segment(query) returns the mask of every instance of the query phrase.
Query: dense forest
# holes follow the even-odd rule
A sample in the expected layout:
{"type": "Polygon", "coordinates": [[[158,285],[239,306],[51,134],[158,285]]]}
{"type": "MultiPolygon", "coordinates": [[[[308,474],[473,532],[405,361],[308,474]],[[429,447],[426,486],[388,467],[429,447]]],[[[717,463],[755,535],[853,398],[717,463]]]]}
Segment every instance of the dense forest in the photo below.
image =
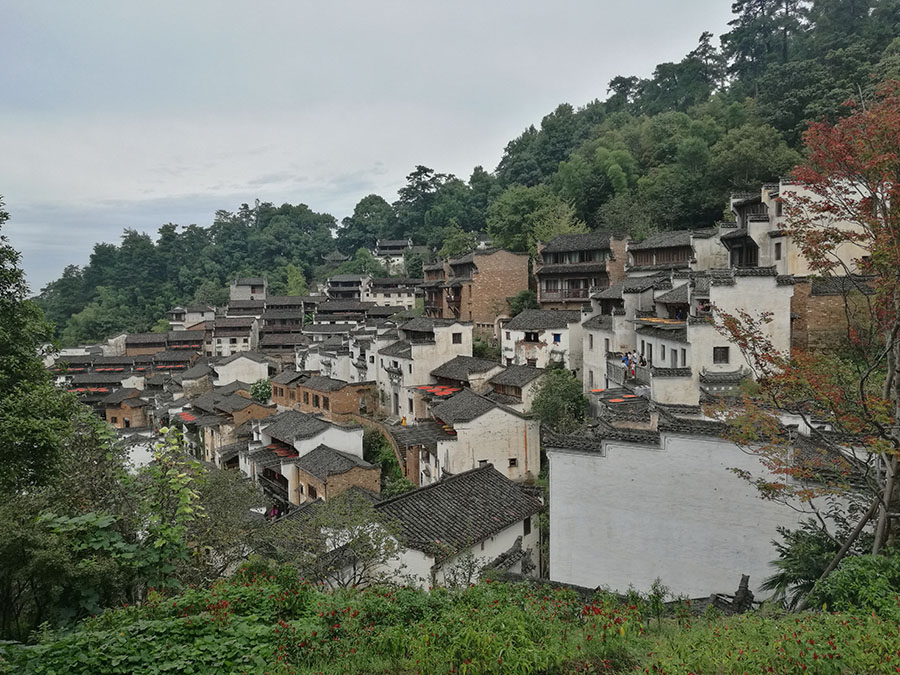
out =
{"type": "Polygon", "coordinates": [[[494,172],[476,166],[467,180],[423,166],[414,167],[393,203],[378,195],[365,195],[343,221],[304,205],[243,204],[234,212],[218,211],[210,227],[162,225],[156,238],[126,229],[119,245],[97,244],[87,266],[68,266],[61,277],[43,288],[38,300],[65,345],[100,339],[119,330],[150,330],[171,305],[186,302],[221,303],[229,280],[237,275],[265,274],[275,293],[300,293],[336,267],[323,265],[323,256],[336,249],[352,257],[340,271],[378,270],[365,251],[379,238],[409,237],[438,255],[457,254],[473,246],[479,233],[486,233],[496,245],[524,252],[557,233],[605,229],[629,232],[637,238],[655,230],[706,226],[724,216],[728,194],[775,180],[799,161],[802,135],[808,120],[833,120],[848,113],[847,100],[869,100],[880,82],[900,75],[900,0],[735,0],[732,20],[717,47],[713,34],[703,31],[696,47],[680,61],[659,64],[649,78],[621,75],[610,80],[605,100],[597,99],[579,108],[564,103],[508,143],[494,172]]]}

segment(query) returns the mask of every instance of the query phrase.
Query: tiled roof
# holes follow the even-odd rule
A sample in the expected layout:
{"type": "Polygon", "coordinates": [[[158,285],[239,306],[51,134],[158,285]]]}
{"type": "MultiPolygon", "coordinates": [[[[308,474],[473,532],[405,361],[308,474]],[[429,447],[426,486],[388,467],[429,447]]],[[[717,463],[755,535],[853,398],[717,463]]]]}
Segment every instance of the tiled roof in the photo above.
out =
{"type": "Polygon", "coordinates": [[[543,264],[537,271],[537,275],[542,276],[556,274],[585,273],[598,272],[606,272],[607,268],[606,262],[586,262],[582,263],[573,263],[543,264]]]}
{"type": "Polygon", "coordinates": [[[592,295],[592,298],[599,299],[622,299],[624,284],[623,282],[618,282],[592,295]]]}
{"type": "Polygon", "coordinates": [[[592,329],[610,329],[612,325],[612,315],[606,315],[598,314],[588,319],[582,324],[583,328],[591,330],[592,329]]]}
{"type": "Polygon", "coordinates": [[[264,309],[265,301],[261,299],[256,300],[233,300],[229,301],[228,306],[229,309],[264,309]]]}
{"type": "Polygon", "coordinates": [[[148,407],[152,405],[149,401],[138,397],[124,399],[121,403],[123,406],[131,408],[148,407]]]}
{"type": "Polygon", "coordinates": [[[674,230],[676,231],[659,232],[648,237],[639,243],[629,243],[628,250],[641,250],[662,248],[685,247],[691,245],[692,230],[674,230]]]}
{"type": "Polygon", "coordinates": [[[435,448],[438,441],[455,440],[456,436],[450,434],[438,423],[432,421],[428,421],[408,426],[389,426],[385,427],[399,447],[422,446],[435,448]]]}
{"type": "Polygon", "coordinates": [[[260,277],[249,277],[245,278],[237,278],[234,283],[237,285],[263,285],[267,282],[264,278],[260,277]]]}
{"type": "Polygon", "coordinates": [[[356,274],[338,274],[340,275],[335,275],[329,278],[327,282],[360,282],[367,278],[366,275],[356,274]]]}
{"type": "Polygon", "coordinates": [[[299,380],[301,380],[305,377],[304,373],[297,372],[292,370],[286,370],[274,377],[271,381],[273,384],[290,385],[299,380]]]}
{"type": "Polygon", "coordinates": [[[136,397],[140,394],[140,390],[133,388],[122,388],[110,394],[102,400],[105,405],[118,405],[127,398],[136,397]]]}
{"type": "Polygon", "coordinates": [[[542,250],[542,252],[563,252],[587,250],[610,249],[610,234],[595,232],[584,234],[566,234],[558,235],[551,240],[542,250]]]}
{"type": "Polygon", "coordinates": [[[187,380],[199,379],[200,378],[211,374],[212,370],[208,364],[202,361],[200,361],[181,374],[182,381],[187,380]]]}
{"type": "Polygon", "coordinates": [[[661,278],[657,276],[645,276],[643,277],[635,277],[627,278],[623,283],[623,293],[640,293],[654,287],[656,283],[660,281],[661,278]]]}
{"type": "Polygon", "coordinates": [[[411,358],[412,352],[411,343],[407,341],[403,340],[391,344],[381,349],[378,353],[384,356],[392,356],[402,358],[411,358]]]}
{"type": "Polygon", "coordinates": [[[287,346],[306,345],[310,340],[302,334],[298,333],[268,333],[260,337],[258,348],[263,349],[269,347],[289,345],[287,346]]]}
{"type": "Polygon", "coordinates": [[[486,398],[496,403],[507,406],[514,406],[522,403],[522,401],[518,398],[495,391],[490,391],[485,394],[486,398]]]}
{"type": "Polygon", "coordinates": [[[666,304],[687,304],[689,301],[688,295],[689,285],[686,283],[655,298],[655,301],[666,304]]]}
{"type": "Polygon", "coordinates": [[[519,486],[505,477],[490,465],[455,475],[430,485],[375,504],[376,511],[399,524],[405,546],[443,558],[474,545],[539,512],[543,507],[541,501],[528,494],[519,486]]]}
{"type": "Polygon", "coordinates": [[[345,381],[323,376],[312,376],[303,383],[303,387],[314,390],[324,392],[331,392],[338,391],[348,386],[351,384],[345,381]]]}
{"type": "Polygon", "coordinates": [[[543,426],[541,434],[541,445],[545,448],[551,449],[556,448],[578,450],[586,452],[600,452],[602,449],[602,443],[600,439],[589,433],[569,434],[562,434],[553,432],[543,426]]]}
{"type": "Polygon", "coordinates": [[[256,319],[250,315],[245,317],[240,317],[218,318],[214,321],[214,330],[222,329],[237,328],[249,330],[256,319]]]}
{"type": "Polygon", "coordinates": [[[262,314],[261,318],[266,321],[281,319],[303,319],[305,312],[299,308],[294,309],[268,309],[262,314]]]}
{"type": "Polygon", "coordinates": [[[285,443],[292,444],[295,439],[304,439],[313,437],[321,433],[329,427],[328,423],[312,415],[295,411],[287,411],[269,418],[267,425],[261,428],[264,433],[285,443]]]}
{"type": "Polygon", "coordinates": [[[475,373],[483,373],[495,368],[503,367],[499,362],[481,358],[466,356],[457,356],[431,371],[431,375],[438,378],[443,378],[461,381],[468,381],[470,374],[475,373]]]}
{"type": "Polygon", "coordinates": [[[196,352],[185,350],[168,350],[166,351],[157,353],[153,355],[153,361],[157,363],[172,362],[188,362],[192,360],[196,357],[196,352]]]}
{"type": "Polygon", "coordinates": [[[434,417],[450,424],[474,420],[487,412],[497,407],[496,403],[467,389],[463,390],[433,407],[431,411],[434,417]]]}
{"type": "Polygon", "coordinates": [[[398,326],[401,330],[419,332],[432,332],[437,327],[447,327],[459,322],[452,319],[443,319],[423,317],[417,317],[403,323],[398,326]]]}
{"type": "Polygon", "coordinates": [[[376,305],[370,302],[362,302],[354,300],[329,300],[319,305],[317,311],[321,313],[359,312],[363,312],[376,305]]]}
{"type": "Polygon", "coordinates": [[[132,376],[131,375],[119,373],[118,374],[96,373],[79,373],[72,376],[72,384],[98,383],[109,384],[121,384],[122,380],[132,376]]]}
{"type": "Polygon", "coordinates": [[[743,367],[734,371],[718,372],[701,371],[699,378],[700,382],[706,384],[736,384],[747,378],[749,374],[743,367]]]}
{"type": "Polygon", "coordinates": [[[301,469],[325,482],[330,475],[342,474],[354,468],[375,469],[373,465],[350,453],[342,452],[323,444],[293,461],[293,463],[301,469]]]}
{"type": "Polygon", "coordinates": [[[315,324],[302,327],[302,333],[317,334],[332,334],[349,333],[353,327],[349,324],[315,324]]]}
{"type": "Polygon", "coordinates": [[[376,246],[380,248],[386,247],[390,247],[394,248],[399,247],[406,247],[410,246],[409,240],[405,239],[380,239],[376,241],[376,246]]]}
{"type": "Polygon", "coordinates": [[[216,449],[216,453],[222,463],[227,462],[237,457],[240,452],[248,449],[248,441],[245,440],[222,446],[216,449]]]}
{"type": "Polygon", "coordinates": [[[266,298],[266,306],[290,306],[299,307],[309,300],[309,296],[295,295],[277,296],[271,295],[266,298]]]}
{"type": "Polygon", "coordinates": [[[205,331],[201,330],[184,330],[180,331],[171,331],[167,333],[167,340],[170,342],[180,342],[178,343],[187,342],[202,341],[205,337],[205,331]]]}
{"type": "Polygon", "coordinates": [[[128,334],[125,341],[126,345],[131,344],[164,344],[166,340],[166,333],[137,333],[133,334],[128,334]]]}
{"type": "Polygon", "coordinates": [[[563,328],[567,328],[569,324],[581,322],[581,312],[577,310],[552,310],[526,309],[517,315],[504,327],[508,330],[533,330],[563,328]]]}
{"type": "Polygon", "coordinates": [[[495,384],[508,386],[521,387],[538,378],[545,373],[543,369],[525,365],[512,365],[506,367],[504,371],[491,378],[490,383],[495,384]]]}

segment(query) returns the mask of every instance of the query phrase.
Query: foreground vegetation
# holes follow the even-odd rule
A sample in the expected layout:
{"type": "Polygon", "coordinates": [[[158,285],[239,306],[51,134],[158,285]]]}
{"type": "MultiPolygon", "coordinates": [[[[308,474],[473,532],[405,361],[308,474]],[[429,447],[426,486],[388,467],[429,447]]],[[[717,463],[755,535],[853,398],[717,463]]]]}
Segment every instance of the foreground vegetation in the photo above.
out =
{"type": "Polygon", "coordinates": [[[759,672],[859,673],[894,672],[900,661],[898,642],[900,608],[881,617],[865,612],[781,614],[752,613],[738,617],[722,617],[709,610],[703,617],[692,616],[688,602],[679,603],[663,617],[658,616],[659,598],[635,596],[624,602],[614,596],[599,594],[585,600],[571,590],[486,581],[462,590],[437,589],[429,593],[408,588],[377,588],[328,592],[298,580],[295,570],[251,563],[232,578],[170,597],[154,592],[141,607],[125,606],[88,619],[69,632],[44,631],[34,646],[10,645],[0,648],[0,672],[17,673],[261,673],[551,673],[590,672],[705,673],[759,672]]]}

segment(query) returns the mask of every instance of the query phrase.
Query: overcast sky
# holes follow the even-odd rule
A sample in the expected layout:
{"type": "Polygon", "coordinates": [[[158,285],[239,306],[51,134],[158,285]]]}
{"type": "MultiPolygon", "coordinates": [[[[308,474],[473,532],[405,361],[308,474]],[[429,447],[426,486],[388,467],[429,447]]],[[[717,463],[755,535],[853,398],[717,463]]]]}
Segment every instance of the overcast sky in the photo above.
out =
{"type": "Polygon", "coordinates": [[[85,264],[95,241],[116,242],[125,226],[152,233],[165,222],[210,225],[215,209],[235,210],[243,201],[301,202],[342,219],[362,197],[374,192],[391,201],[416,163],[467,179],[476,164],[493,171],[507,142],[564,101],[577,106],[606,95],[606,85],[614,75],[648,75],[658,62],[678,60],[694,47],[702,30],[722,33],[730,16],[730,0],[558,0],[278,1],[192,0],[135,2],[0,0],[0,189],[12,218],[3,231],[19,251],[35,293],[69,264],[85,264]]]}

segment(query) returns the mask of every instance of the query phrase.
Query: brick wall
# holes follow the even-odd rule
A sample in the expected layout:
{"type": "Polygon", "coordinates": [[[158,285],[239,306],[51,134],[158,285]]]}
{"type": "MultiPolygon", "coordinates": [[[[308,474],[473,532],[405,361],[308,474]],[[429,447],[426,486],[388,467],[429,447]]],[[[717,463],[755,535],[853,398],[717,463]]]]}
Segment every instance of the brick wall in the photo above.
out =
{"type": "Polygon", "coordinates": [[[125,356],[151,355],[166,351],[165,345],[161,346],[126,346],[125,352],[125,356]]]}
{"type": "Polygon", "coordinates": [[[868,306],[865,297],[858,293],[851,293],[846,298],[842,295],[810,295],[811,284],[808,279],[795,279],[794,292],[791,302],[791,312],[797,316],[792,320],[791,348],[805,350],[831,349],[841,345],[847,338],[848,313],[852,324],[856,326],[865,326],[869,320],[868,306]]]}
{"type": "Polygon", "coordinates": [[[375,383],[361,383],[349,385],[338,391],[325,392],[307,388],[301,384],[296,387],[296,400],[282,405],[287,405],[303,412],[319,414],[330,421],[339,421],[345,415],[359,413],[361,397],[366,399],[366,410],[374,410],[375,404],[375,383]],[[325,398],[328,398],[328,410],[325,409],[325,398]],[[318,406],[314,405],[318,396],[318,406]]]}
{"type": "Polygon", "coordinates": [[[356,467],[342,474],[332,475],[325,482],[301,469],[298,470],[298,476],[303,489],[303,496],[306,501],[310,500],[308,487],[312,486],[315,490],[317,499],[329,499],[337,496],[354,486],[368,490],[377,494],[380,493],[380,467],[375,466],[371,469],[356,467]]]}
{"type": "Polygon", "coordinates": [[[128,407],[124,406],[107,407],[105,411],[106,421],[117,429],[125,428],[125,418],[128,418],[130,427],[135,428],[143,427],[147,425],[147,419],[145,413],[145,409],[141,407],[133,408],[128,407]]]}
{"type": "Polygon", "coordinates": [[[508,309],[507,298],[529,289],[528,256],[501,250],[488,255],[476,255],[475,259],[479,274],[474,276],[472,285],[465,290],[469,291],[464,295],[461,307],[461,320],[493,324],[497,317],[507,315],[508,309]]]}
{"type": "Polygon", "coordinates": [[[803,350],[808,349],[808,303],[811,286],[809,279],[795,277],[794,291],[791,301],[791,311],[793,316],[791,324],[791,348],[803,350]]]}
{"type": "Polygon", "coordinates": [[[628,238],[620,238],[610,237],[610,248],[614,259],[607,262],[607,270],[610,285],[623,280],[625,277],[625,264],[627,260],[627,254],[626,250],[628,238]]]}

